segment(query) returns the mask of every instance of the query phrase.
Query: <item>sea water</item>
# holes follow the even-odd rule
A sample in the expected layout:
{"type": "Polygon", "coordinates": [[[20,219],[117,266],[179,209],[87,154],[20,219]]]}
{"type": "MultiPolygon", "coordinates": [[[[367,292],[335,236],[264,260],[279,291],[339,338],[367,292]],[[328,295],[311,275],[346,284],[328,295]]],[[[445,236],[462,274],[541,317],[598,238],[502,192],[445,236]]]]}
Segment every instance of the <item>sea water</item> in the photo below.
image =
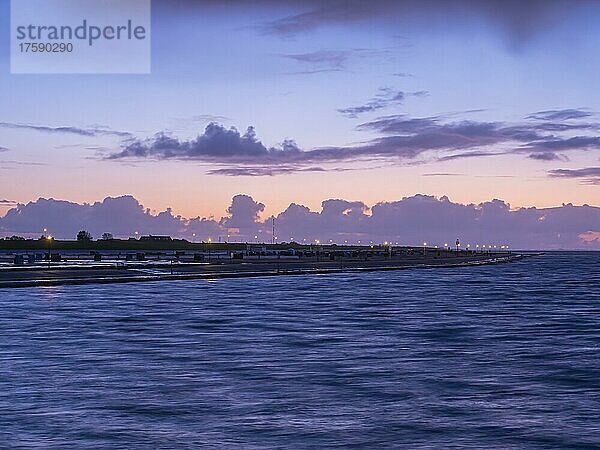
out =
{"type": "Polygon", "coordinates": [[[322,275],[75,286],[0,290],[0,448],[328,448],[591,448],[600,446],[600,253],[550,253],[508,264],[440,269],[322,275]]]}

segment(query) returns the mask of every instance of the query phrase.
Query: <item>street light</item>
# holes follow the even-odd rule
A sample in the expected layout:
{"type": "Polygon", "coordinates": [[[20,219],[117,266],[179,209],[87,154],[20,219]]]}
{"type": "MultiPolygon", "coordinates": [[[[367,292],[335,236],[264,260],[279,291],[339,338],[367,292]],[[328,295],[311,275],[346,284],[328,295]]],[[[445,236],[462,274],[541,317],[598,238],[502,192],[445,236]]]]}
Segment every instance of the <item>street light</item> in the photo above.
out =
{"type": "Polygon", "coordinates": [[[51,251],[51,244],[53,240],[53,237],[50,235],[49,234],[46,238],[48,245],[48,266],[50,269],[51,260],[52,256],[51,251]]]}
{"type": "MultiPolygon", "coordinates": [[[[211,261],[211,252],[210,245],[209,245],[208,250],[208,260],[211,261]]],[[[210,237],[209,236],[207,240],[208,244],[210,244],[212,243],[212,238],[210,237]]]]}

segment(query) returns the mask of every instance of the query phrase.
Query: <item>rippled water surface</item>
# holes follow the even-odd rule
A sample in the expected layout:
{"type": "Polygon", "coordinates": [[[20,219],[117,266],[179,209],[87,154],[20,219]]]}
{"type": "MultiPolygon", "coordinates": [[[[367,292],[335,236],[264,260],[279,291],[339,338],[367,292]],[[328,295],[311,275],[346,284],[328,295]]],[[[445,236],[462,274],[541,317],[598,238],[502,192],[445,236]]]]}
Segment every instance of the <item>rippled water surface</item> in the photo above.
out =
{"type": "Polygon", "coordinates": [[[0,290],[0,448],[24,448],[260,448],[351,447],[378,448],[592,448],[600,445],[600,253],[561,253],[536,257],[505,265],[373,273],[168,282],[0,290]]]}

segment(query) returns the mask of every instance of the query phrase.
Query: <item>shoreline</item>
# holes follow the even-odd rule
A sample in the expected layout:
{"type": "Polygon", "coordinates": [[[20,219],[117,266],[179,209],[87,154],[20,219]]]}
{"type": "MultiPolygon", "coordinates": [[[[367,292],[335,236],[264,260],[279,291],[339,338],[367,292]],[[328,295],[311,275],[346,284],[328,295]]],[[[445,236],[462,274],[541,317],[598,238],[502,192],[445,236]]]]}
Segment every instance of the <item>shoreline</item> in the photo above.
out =
{"type": "Polygon", "coordinates": [[[458,261],[447,259],[437,261],[424,258],[423,263],[416,260],[383,261],[359,262],[348,262],[346,266],[336,267],[328,261],[306,267],[298,267],[288,263],[271,263],[250,265],[255,267],[244,267],[239,264],[189,265],[165,266],[161,268],[169,272],[156,271],[156,266],[123,268],[117,267],[92,267],[64,268],[52,267],[48,270],[40,267],[30,268],[3,270],[3,278],[0,278],[0,289],[9,289],[35,287],[46,287],[70,285],[112,284],[165,281],[198,280],[284,276],[314,275],[419,269],[457,268],[473,266],[503,264],[529,257],[537,254],[512,254],[508,255],[495,255],[483,258],[462,258],[458,261]],[[6,273],[27,274],[16,279],[7,279],[6,273]],[[79,271],[87,273],[97,271],[93,277],[77,276],[79,271]],[[175,270],[182,271],[175,274],[175,270]]]}

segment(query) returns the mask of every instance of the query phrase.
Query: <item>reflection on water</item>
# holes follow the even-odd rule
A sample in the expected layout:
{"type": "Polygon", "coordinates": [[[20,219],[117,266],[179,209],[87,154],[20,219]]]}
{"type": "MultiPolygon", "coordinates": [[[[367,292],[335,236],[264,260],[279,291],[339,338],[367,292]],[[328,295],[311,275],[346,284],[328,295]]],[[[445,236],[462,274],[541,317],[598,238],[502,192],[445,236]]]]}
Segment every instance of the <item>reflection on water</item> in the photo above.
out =
{"type": "Polygon", "coordinates": [[[600,446],[600,254],[565,253],[532,258],[508,265],[373,273],[170,282],[0,290],[0,447],[56,447],[70,444],[75,447],[122,448],[240,447],[265,448],[348,446],[381,447],[564,448],[600,446]]]}

